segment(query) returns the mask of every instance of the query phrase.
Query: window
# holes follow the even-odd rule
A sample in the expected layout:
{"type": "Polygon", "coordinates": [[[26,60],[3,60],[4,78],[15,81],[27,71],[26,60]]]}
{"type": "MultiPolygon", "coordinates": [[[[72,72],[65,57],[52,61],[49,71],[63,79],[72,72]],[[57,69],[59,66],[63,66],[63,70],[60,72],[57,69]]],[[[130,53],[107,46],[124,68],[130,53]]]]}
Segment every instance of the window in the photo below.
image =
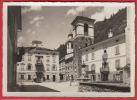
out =
{"type": "Polygon", "coordinates": [[[56,56],[53,56],[53,63],[57,62],[56,61],[56,56]]]}
{"type": "Polygon", "coordinates": [[[47,56],[47,60],[45,61],[50,62],[50,56],[47,56]]]}
{"type": "Polygon", "coordinates": [[[28,61],[31,61],[31,55],[29,53],[28,57],[28,61]]]}
{"type": "Polygon", "coordinates": [[[49,80],[49,75],[47,75],[47,80],[49,80]]]}
{"type": "Polygon", "coordinates": [[[68,44],[68,50],[69,48],[69,42],[68,44]]]}
{"type": "Polygon", "coordinates": [[[84,35],[86,35],[87,37],[88,33],[88,24],[84,24],[84,35]]]}
{"type": "Polygon", "coordinates": [[[31,75],[28,75],[28,80],[31,80],[31,75]]]}
{"type": "Polygon", "coordinates": [[[117,46],[115,47],[116,51],[116,55],[120,54],[119,50],[119,46],[117,46]]]}
{"type": "Polygon", "coordinates": [[[43,56],[37,56],[36,59],[37,57],[36,62],[38,64],[42,64],[43,60],[42,62],[43,58],[43,56]]]}
{"type": "Polygon", "coordinates": [[[85,71],[89,71],[89,67],[88,65],[85,67],[85,71]]]}
{"type": "Polygon", "coordinates": [[[22,63],[21,64],[21,70],[24,70],[24,65],[26,64],[22,63]]]}
{"type": "Polygon", "coordinates": [[[56,65],[53,65],[52,68],[53,71],[56,71],[57,69],[56,65]]]}
{"type": "Polygon", "coordinates": [[[87,45],[89,44],[85,43],[85,47],[89,46],[87,45]]]}
{"type": "Polygon", "coordinates": [[[120,60],[116,60],[115,63],[116,68],[119,68],[120,66],[120,60]]]}
{"type": "Polygon", "coordinates": [[[91,71],[95,71],[95,64],[92,64],[91,67],[91,71]]]}
{"type": "Polygon", "coordinates": [[[23,80],[24,79],[24,75],[21,75],[21,79],[23,80]]]}
{"type": "Polygon", "coordinates": [[[86,61],[88,61],[88,54],[86,54],[86,61]]]}
{"type": "Polygon", "coordinates": [[[71,48],[73,48],[73,43],[71,43],[71,48]]]}
{"type": "Polygon", "coordinates": [[[51,70],[50,69],[50,65],[48,63],[46,66],[47,71],[51,70]]]}
{"type": "Polygon", "coordinates": [[[28,70],[31,70],[31,66],[33,65],[29,64],[28,65],[28,70]]]}
{"type": "Polygon", "coordinates": [[[95,58],[95,54],[93,52],[91,55],[92,60],[96,59],[95,58]]]}
{"type": "Polygon", "coordinates": [[[22,59],[22,61],[26,60],[24,59],[25,57],[23,54],[22,59]]]}

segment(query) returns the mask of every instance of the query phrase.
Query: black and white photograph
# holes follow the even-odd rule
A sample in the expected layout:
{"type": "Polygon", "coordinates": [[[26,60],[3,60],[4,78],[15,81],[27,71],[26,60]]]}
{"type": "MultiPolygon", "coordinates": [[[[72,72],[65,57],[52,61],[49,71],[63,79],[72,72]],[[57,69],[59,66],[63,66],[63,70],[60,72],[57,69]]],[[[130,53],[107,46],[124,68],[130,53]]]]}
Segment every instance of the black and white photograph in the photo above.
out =
{"type": "Polygon", "coordinates": [[[3,96],[53,96],[96,97],[121,97],[134,96],[135,92],[134,88],[135,70],[135,27],[134,23],[135,19],[135,7],[134,3],[127,2],[125,3],[116,2],[112,3],[108,2],[62,2],[16,2],[4,2],[3,5],[3,81],[3,96]]]}

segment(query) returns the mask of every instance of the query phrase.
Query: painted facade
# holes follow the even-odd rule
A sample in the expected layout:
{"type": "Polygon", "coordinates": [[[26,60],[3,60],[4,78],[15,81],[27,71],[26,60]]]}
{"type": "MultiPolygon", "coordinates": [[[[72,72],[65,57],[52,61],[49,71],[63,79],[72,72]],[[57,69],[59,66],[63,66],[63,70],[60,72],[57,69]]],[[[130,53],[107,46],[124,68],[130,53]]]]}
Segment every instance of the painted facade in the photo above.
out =
{"type": "MultiPolygon", "coordinates": [[[[52,50],[45,48],[41,46],[35,47],[26,47],[25,50],[26,50],[24,56],[23,54],[23,58],[21,62],[18,62],[17,71],[17,81],[20,82],[29,82],[27,81],[33,82],[36,78],[42,81],[51,81],[56,82],[54,81],[59,81],[59,52],[55,51],[57,50],[52,50]]],[[[33,42],[34,44],[34,41],[33,42]]]]}

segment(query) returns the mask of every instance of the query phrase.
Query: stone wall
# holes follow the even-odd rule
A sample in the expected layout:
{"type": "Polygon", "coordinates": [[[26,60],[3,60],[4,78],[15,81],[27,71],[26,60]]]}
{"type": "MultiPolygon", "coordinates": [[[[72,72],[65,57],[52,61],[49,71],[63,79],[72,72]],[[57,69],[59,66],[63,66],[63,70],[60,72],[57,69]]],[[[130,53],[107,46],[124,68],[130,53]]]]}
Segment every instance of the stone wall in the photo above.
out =
{"type": "Polygon", "coordinates": [[[100,84],[96,83],[98,84],[94,83],[95,84],[87,83],[80,83],[78,90],[78,92],[130,92],[130,87],[128,86],[123,86],[119,85],[118,87],[118,85],[116,82],[117,85],[113,84],[114,85],[110,85],[106,83],[107,84],[100,84]]]}

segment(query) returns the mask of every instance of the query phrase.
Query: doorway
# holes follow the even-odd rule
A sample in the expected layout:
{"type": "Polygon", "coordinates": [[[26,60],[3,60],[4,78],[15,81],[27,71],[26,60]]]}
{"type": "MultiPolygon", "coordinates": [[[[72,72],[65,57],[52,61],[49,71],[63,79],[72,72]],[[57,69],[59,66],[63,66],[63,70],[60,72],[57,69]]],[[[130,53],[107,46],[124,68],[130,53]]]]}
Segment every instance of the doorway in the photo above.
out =
{"type": "Polygon", "coordinates": [[[53,76],[53,82],[57,81],[56,80],[56,76],[54,74],[53,76]]]}

